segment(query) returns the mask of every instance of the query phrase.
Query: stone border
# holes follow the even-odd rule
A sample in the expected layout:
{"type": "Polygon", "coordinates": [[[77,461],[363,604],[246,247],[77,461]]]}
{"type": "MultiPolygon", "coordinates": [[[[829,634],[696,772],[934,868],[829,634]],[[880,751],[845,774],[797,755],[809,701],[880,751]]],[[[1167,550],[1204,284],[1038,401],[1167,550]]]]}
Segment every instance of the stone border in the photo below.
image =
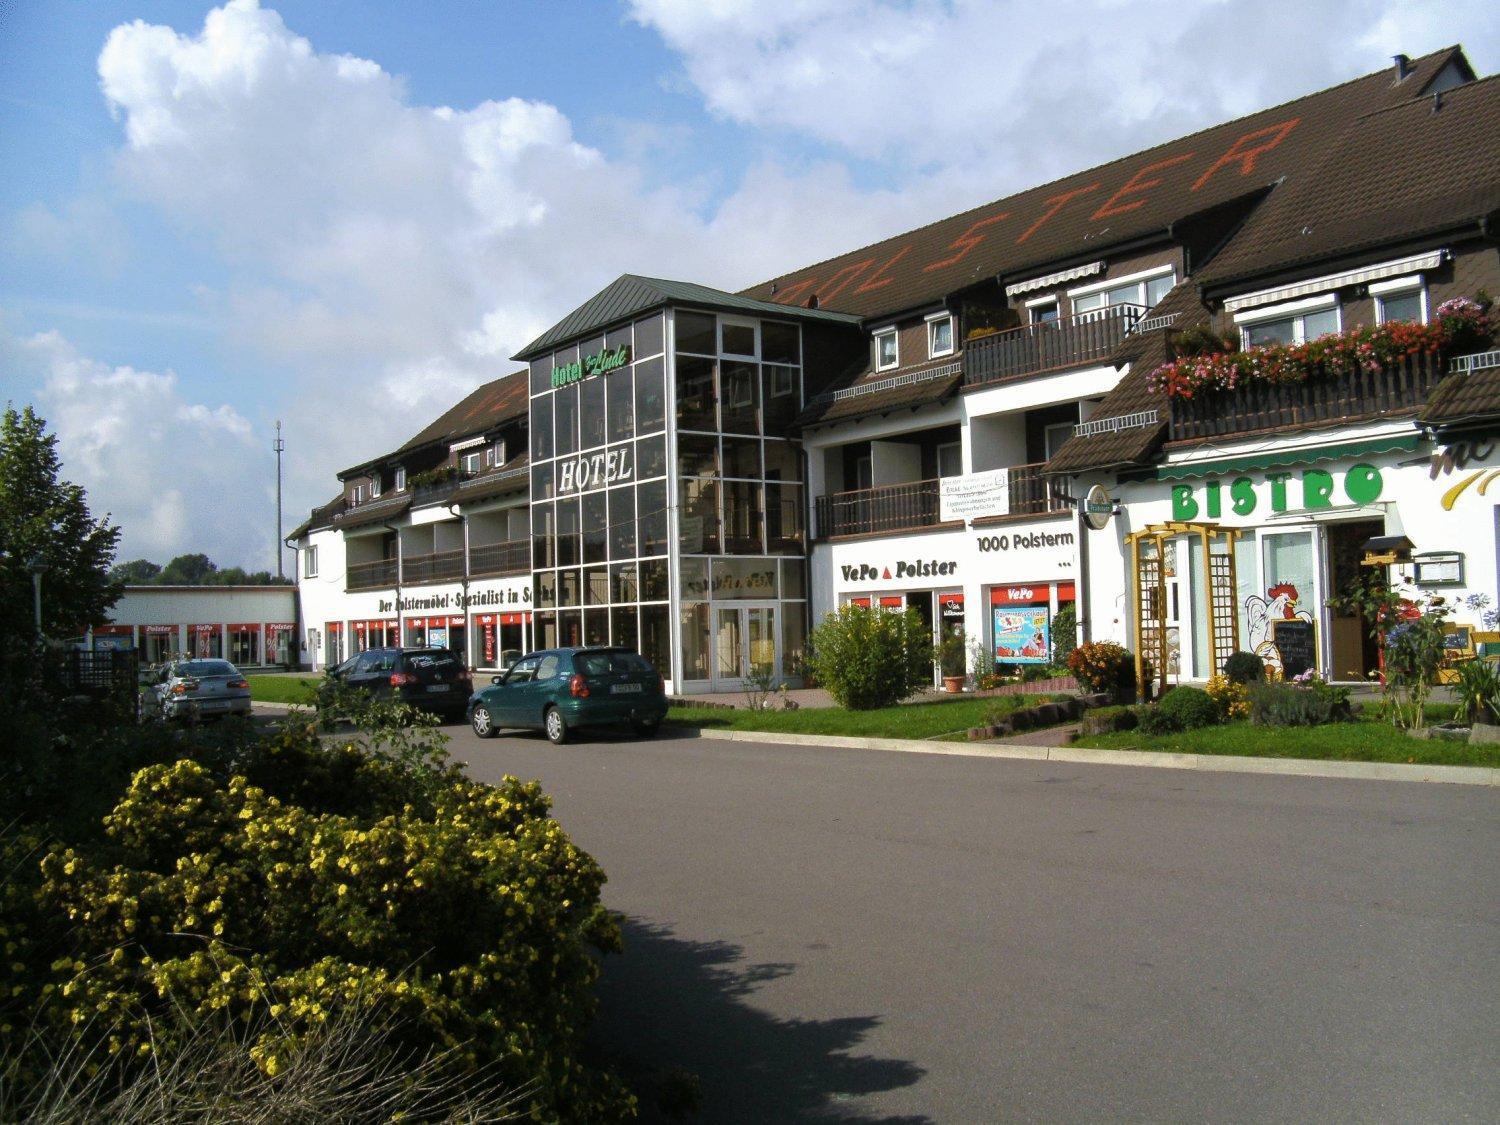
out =
{"type": "MultiPolygon", "coordinates": [[[[696,737],[724,740],[959,756],[1063,762],[1072,763],[1342,779],[1398,781],[1500,787],[1500,768],[1270,758],[1085,748],[1069,746],[1035,746],[856,737],[699,728],[696,737]]],[[[691,728],[675,728],[683,736],[692,737],[691,728]]]]}

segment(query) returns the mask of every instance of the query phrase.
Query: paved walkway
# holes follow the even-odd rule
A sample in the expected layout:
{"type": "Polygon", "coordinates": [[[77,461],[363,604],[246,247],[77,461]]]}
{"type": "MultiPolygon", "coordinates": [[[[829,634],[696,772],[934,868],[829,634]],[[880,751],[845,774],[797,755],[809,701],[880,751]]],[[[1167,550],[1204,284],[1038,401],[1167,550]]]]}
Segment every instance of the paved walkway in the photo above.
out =
{"type": "Polygon", "coordinates": [[[985,741],[991,743],[1024,746],[1038,746],[1053,747],[1069,745],[1081,728],[1078,723],[1028,731],[985,741]]]}

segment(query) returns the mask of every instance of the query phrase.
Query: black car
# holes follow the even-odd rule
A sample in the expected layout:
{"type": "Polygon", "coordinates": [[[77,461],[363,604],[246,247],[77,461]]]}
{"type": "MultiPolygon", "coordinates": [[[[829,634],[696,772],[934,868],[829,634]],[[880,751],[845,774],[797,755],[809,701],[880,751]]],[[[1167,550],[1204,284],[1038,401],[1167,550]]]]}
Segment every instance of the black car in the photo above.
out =
{"type": "Polygon", "coordinates": [[[391,648],[370,649],[356,655],[330,671],[331,677],[352,688],[363,689],[377,698],[391,699],[450,718],[463,717],[472,689],[471,675],[455,652],[440,648],[391,648]]]}

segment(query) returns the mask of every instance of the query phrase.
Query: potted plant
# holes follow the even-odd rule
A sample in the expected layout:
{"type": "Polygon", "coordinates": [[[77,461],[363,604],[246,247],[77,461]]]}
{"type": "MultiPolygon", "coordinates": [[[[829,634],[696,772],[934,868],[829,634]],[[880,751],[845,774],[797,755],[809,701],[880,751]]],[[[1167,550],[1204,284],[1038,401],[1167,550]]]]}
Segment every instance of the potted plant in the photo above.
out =
{"type": "Polygon", "coordinates": [[[957,693],[962,691],[966,672],[966,649],[964,637],[961,633],[953,632],[944,637],[939,649],[939,663],[945,691],[949,693],[957,693]]]}

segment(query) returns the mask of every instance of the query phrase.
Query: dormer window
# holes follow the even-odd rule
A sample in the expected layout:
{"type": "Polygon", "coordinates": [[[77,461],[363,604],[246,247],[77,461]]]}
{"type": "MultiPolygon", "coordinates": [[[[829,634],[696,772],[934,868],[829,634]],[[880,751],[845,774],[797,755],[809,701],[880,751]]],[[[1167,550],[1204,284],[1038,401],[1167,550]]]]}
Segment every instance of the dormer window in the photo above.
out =
{"type": "Polygon", "coordinates": [[[394,487],[396,491],[403,491],[406,487],[406,469],[403,467],[397,467],[394,472],[394,487]]]}
{"type": "Polygon", "coordinates": [[[1326,295],[1253,309],[1235,314],[1235,322],[1241,333],[1243,347],[1248,348],[1279,344],[1301,344],[1340,330],[1340,312],[1335,295],[1326,295]]]}
{"type": "Polygon", "coordinates": [[[372,477],[370,485],[370,492],[371,500],[380,497],[382,493],[382,483],[380,474],[377,474],[372,477]]]}
{"type": "Polygon", "coordinates": [[[477,475],[483,469],[485,452],[481,449],[476,449],[461,454],[460,464],[463,475],[469,477],[477,475]]]}
{"type": "Polygon", "coordinates": [[[1377,323],[1404,322],[1418,324],[1427,323],[1428,315],[1426,290],[1420,274],[1372,283],[1368,289],[1374,299],[1377,323]]]}
{"type": "Polygon", "coordinates": [[[953,354],[954,349],[954,337],[953,318],[950,313],[944,312],[926,317],[929,341],[929,356],[934,358],[953,354]]]}
{"type": "Polygon", "coordinates": [[[352,508],[363,503],[366,497],[366,486],[362,483],[353,486],[350,492],[349,499],[349,503],[352,508]]]}
{"type": "Polygon", "coordinates": [[[876,371],[894,368],[899,365],[899,356],[898,337],[895,329],[891,328],[874,334],[876,365],[876,371]]]}

